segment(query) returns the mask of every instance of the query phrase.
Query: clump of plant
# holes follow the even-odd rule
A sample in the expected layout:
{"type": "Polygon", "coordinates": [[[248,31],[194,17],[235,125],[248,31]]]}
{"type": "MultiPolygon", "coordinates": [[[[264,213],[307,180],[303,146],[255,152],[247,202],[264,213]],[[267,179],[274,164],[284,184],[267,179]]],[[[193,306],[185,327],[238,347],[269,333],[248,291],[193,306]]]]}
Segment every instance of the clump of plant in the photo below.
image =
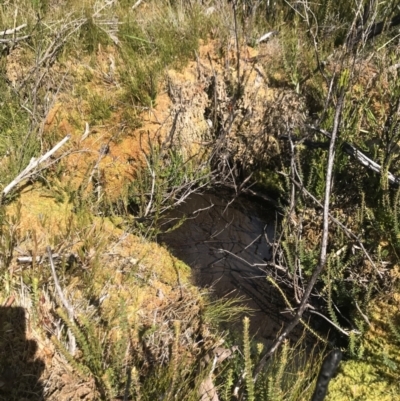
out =
{"type": "Polygon", "coordinates": [[[120,30],[122,62],[118,69],[125,92],[123,98],[132,104],[147,107],[153,107],[163,79],[165,70],[170,67],[181,68],[191,59],[195,58],[195,53],[198,48],[200,39],[206,39],[211,25],[211,18],[205,15],[197,5],[190,6],[182,3],[178,4],[165,2],[161,5],[153,3],[149,5],[150,9],[144,23],[139,14],[129,13],[125,16],[120,30]]]}
{"type": "MultiPolygon", "coordinates": [[[[142,151],[143,159],[137,167],[133,179],[126,189],[124,212],[128,211],[134,215],[134,220],[138,229],[147,235],[156,235],[160,229],[158,222],[161,216],[187,199],[191,195],[199,191],[204,191],[210,184],[213,179],[209,165],[207,152],[200,152],[192,156],[185,157],[182,151],[175,145],[172,131],[170,136],[160,145],[156,144],[148,137],[142,137],[142,151]]],[[[117,208],[111,206],[110,213],[120,213],[117,208]]]]}
{"type": "Polygon", "coordinates": [[[235,353],[223,363],[216,375],[216,381],[221,399],[225,401],[245,397],[249,400],[290,400],[311,399],[318,371],[326,352],[317,345],[311,350],[307,350],[304,344],[304,336],[295,343],[286,341],[281,348],[274,356],[262,372],[257,376],[256,381],[253,380],[255,368],[259,362],[266,345],[250,337],[249,330],[249,317],[244,317],[243,322],[242,342],[235,353]]]}

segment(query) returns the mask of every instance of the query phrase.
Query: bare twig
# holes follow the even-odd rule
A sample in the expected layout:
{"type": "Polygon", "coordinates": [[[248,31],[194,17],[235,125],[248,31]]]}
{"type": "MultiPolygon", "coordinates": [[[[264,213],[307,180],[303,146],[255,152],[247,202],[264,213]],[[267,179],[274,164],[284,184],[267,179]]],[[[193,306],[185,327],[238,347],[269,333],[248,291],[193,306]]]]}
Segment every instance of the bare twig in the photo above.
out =
{"type": "MultiPolygon", "coordinates": [[[[17,262],[23,264],[29,264],[33,262],[34,260],[36,263],[40,263],[45,259],[45,255],[41,255],[43,256],[35,256],[37,257],[29,256],[25,256],[17,257],[17,262]]],[[[61,255],[57,253],[53,253],[55,254],[52,254],[53,260],[55,259],[59,259],[61,256],[61,255]]]]}
{"type": "Polygon", "coordinates": [[[80,142],[82,142],[89,136],[90,132],[90,128],[88,123],[86,121],[85,123],[85,130],[81,137],[80,142]]]}
{"type": "Polygon", "coordinates": [[[369,327],[373,327],[372,326],[367,316],[367,315],[364,314],[358,304],[356,300],[355,303],[357,309],[365,321],[369,326],[369,327]]]}
{"type": "Polygon", "coordinates": [[[142,2],[144,0],[137,0],[135,4],[133,5],[131,9],[133,10],[139,6],[142,2]]]}
{"type": "MultiPolygon", "coordinates": [[[[70,319],[71,323],[74,323],[74,310],[72,306],[69,302],[64,295],[57,276],[54,264],[52,253],[50,246],[47,246],[46,250],[47,250],[51,268],[53,278],[55,285],[56,291],[61,302],[64,307],[67,311],[69,319],[70,319]]],[[[71,330],[69,328],[68,330],[69,346],[69,350],[71,355],[75,355],[76,349],[76,340],[71,330]]]]}
{"type": "Polygon", "coordinates": [[[27,27],[27,24],[25,23],[15,28],[7,29],[3,31],[0,31],[0,36],[11,35],[27,27]]]}
{"type": "Polygon", "coordinates": [[[95,3],[95,9],[97,5],[98,6],[100,7],[93,13],[92,18],[98,17],[102,11],[108,7],[111,7],[115,2],[115,0],[105,0],[104,4],[102,5],[99,4],[101,3],[95,3]]]}
{"type": "Polygon", "coordinates": [[[18,37],[6,39],[0,39],[0,43],[14,43],[30,38],[30,35],[26,35],[24,36],[18,37]]]}
{"type": "MultiPolygon", "coordinates": [[[[382,167],[377,163],[368,157],[358,149],[354,146],[346,142],[344,142],[342,146],[344,151],[355,158],[363,165],[369,169],[373,171],[378,173],[382,173],[382,167]]],[[[400,185],[400,179],[390,172],[387,172],[387,177],[390,183],[396,185],[400,185]]],[[[327,131],[322,129],[311,126],[310,128],[321,133],[331,139],[331,134],[327,131]]]]}
{"type": "Polygon", "coordinates": [[[52,149],[42,156],[38,158],[32,158],[30,162],[26,168],[8,185],[3,189],[2,194],[2,200],[4,200],[5,196],[17,185],[22,181],[30,177],[35,174],[37,167],[42,163],[48,159],[58,150],[70,139],[70,135],[67,136],[52,148],[52,149]]]}
{"type": "Polygon", "coordinates": [[[152,168],[148,159],[146,155],[145,154],[145,159],[148,167],[149,169],[150,174],[152,178],[151,190],[150,194],[150,198],[145,211],[144,216],[145,218],[149,213],[150,211],[152,206],[155,188],[156,175],[154,169],[155,168],[152,168]]]}
{"type": "Polygon", "coordinates": [[[271,31],[261,36],[256,42],[258,44],[276,35],[277,33],[278,35],[278,31],[271,31]]]}
{"type": "Polygon", "coordinates": [[[323,318],[327,321],[339,331],[343,334],[347,336],[349,336],[349,333],[336,324],[331,320],[327,317],[321,313],[311,309],[311,307],[309,310],[310,312],[319,316],[323,318]]]}
{"type": "Polygon", "coordinates": [[[343,88],[342,88],[336,108],[333,127],[330,144],[329,151],[325,184],[325,194],[323,218],[323,232],[322,236],[320,257],[318,265],[316,266],[304,292],[301,302],[297,310],[295,315],[289,324],[268,350],[263,356],[255,368],[254,373],[254,379],[256,380],[259,374],[265,365],[267,360],[273,355],[281,344],[298,324],[306,308],[309,298],[317,280],[326,263],[328,239],[329,227],[329,213],[330,199],[332,180],[332,176],[335,153],[336,138],[338,133],[341,119],[341,114],[344,102],[345,93],[343,88]]]}

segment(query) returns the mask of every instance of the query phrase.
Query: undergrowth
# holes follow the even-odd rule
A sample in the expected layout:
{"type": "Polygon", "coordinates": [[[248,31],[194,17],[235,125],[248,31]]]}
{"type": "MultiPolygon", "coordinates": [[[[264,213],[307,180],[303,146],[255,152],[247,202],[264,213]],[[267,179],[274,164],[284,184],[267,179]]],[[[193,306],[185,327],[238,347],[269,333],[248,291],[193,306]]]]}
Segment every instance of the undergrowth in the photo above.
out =
{"type": "MultiPolygon", "coordinates": [[[[305,2],[208,2],[146,1],[136,7],[130,2],[14,0],[0,4],[0,30],[14,29],[12,34],[3,32],[0,44],[0,187],[4,189],[34,158],[44,154],[68,133],[71,141],[0,200],[0,302],[8,309],[16,302],[23,310],[15,319],[24,322],[23,309],[29,314],[30,335],[40,340],[38,354],[48,365],[33,362],[36,347],[20,333],[20,342],[35,349],[9,362],[10,317],[1,318],[0,361],[18,371],[26,360],[33,363],[26,373],[36,390],[29,393],[26,382],[13,387],[16,376],[0,370],[0,391],[9,391],[9,399],[43,399],[42,381],[48,383],[49,400],[62,397],[56,388],[59,379],[72,376],[84,393],[80,399],[197,400],[205,386],[226,401],[234,399],[237,394],[249,400],[310,400],[321,361],[329,347],[342,346],[347,358],[329,397],[367,397],[366,387],[373,386],[372,398],[393,393],[398,386],[399,321],[397,317],[400,240],[398,183],[388,178],[399,175],[399,88],[397,76],[398,43],[390,30],[348,53],[350,27],[392,18],[396,11],[395,2],[379,3],[373,16],[362,22],[349,2],[316,4],[305,2]],[[319,259],[328,139],[326,133],[333,127],[339,89],[347,87],[334,169],[327,262],[310,300],[310,309],[316,308],[335,335],[326,338],[311,324],[302,323],[320,345],[310,350],[303,338],[297,343],[286,340],[254,382],[252,375],[267,345],[251,335],[246,317],[239,335],[221,331],[221,325],[247,313],[239,301],[213,300],[190,284],[188,268],[150,240],[159,233],[161,215],[189,199],[191,194],[219,183],[218,168],[228,174],[238,197],[243,189],[269,188],[279,195],[280,239],[272,244],[279,272],[270,280],[293,314],[319,259]],[[168,92],[167,70],[182,71],[191,60],[202,66],[197,53],[200,43],[212,44],[226,69],[220,76],[215,71],[216,60],[208,55],[214,76],[213,106],[223,111],[217,79],[223,79],[228,89],[226,112],[211,111],[215,148],[200,144],[193,155],[181,148],[173,127],[162,140],[146,130],[143,112],[160,133],[166,121],[155,121],[153,113],[161,96],[168,92]],[[264,44],[256,40],[269,29],[281,32],[274,39],[276,53],[265,58],[265,73],[256,72],[279,95],[269,101],[262,122],[268,140],[275,144],[275,152],[252,164],[233,162],[235,149],[231,130],[243,104],[243,85],[251,73],[243,68],[242,58],[251,59],[249,44],[262,53],[264,44]],[[127,138],[140,141],[140,149],[123,169],[118,164],[124,156],[111,148],[127,138]],[[345,150],[354,145],[382,167],[379,173],[370,171],[345,150]],[[44,249],[51,247],[61,291],[57,287],[44,249]],[[215,350],[220,346],[231,353],[225,361],[217,362],[215,350]],[[224,152],[224,164],[212,165],[213,157],[224,152]],[[107,170],[118,165],[110,178],[107,170]]],[[[253,123],[250,108],[238,126],[247,127],[253,123]]],[[[358,2],[359,14],[364,2],[358,2]]]]}

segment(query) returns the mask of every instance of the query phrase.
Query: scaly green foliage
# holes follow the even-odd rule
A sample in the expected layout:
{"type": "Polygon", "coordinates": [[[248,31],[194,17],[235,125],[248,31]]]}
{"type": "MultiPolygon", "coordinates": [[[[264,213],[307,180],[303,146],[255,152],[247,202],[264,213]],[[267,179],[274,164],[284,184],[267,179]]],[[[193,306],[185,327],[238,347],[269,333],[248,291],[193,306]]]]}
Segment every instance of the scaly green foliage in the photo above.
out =
{"type": "Polygon", "coordinates": [[[246,384],[247,398],[251,401],[255,400],[254,386],[253,375],[253,365],[251,359],[250,349],[249,326],[249,318],[245,317],[243,321],[243,334],[244,332],[243,338],[244,360],[245,380],[246,384]]]}

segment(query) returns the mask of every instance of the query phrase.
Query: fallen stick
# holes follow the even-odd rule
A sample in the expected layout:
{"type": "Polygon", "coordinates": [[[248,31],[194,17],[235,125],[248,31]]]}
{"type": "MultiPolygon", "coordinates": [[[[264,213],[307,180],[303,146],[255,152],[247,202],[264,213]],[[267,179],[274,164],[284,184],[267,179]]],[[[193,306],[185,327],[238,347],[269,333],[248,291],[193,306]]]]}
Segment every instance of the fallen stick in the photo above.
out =
{"type": "MultiPolygon", "coordinates": [[[[63,292],[57,276],[54,264],[52,252],[50,246],[47,246],[46,250],[47,250],[50,263],[51,270],[57,294],[60,299],[62,304],[67,311],[70,322],[74,325],[74,310],[72,306],[66,298],[63,292]]],[[[75,337],[70,329],[68,327],[69,349],[72,356],[74,356],[76,351],[76,341],[75,337]]]]}
{"type": "Polygon", "coordinates": [[[15,28],[9,29],[3,30],[5,31],[0,31],[0,36],[10,35],[15,33],[27,27],[27,24],[25,23],[15,28]]]}
{"type": "Polygon", "coordinates": [[[259,44],[264,41],[265,41],[270,38],[273,37],[273,36],[278,34],[278,31],[271,31],[261,36],[256,42],[258,44],[259,44]]]}
{"type": "Polygon", "coordinates": [[[6,39],[0,39],[0,43],[14,43],[30,38],[30,35],[25,35],[25,36],[6,39]]]}
{"type": "Polygon", "coordinates": [[[45,154],[36,159],[37,158],[32,158],[30,162],[26,168],[9,184],[3,189],[2,193],[2,197],[0,203],[1,203],[9,192],[22,181],[30,177],[35,174],[35,169],[42,163],[48,159],[59,149],[69,140],[71,136],[67,135],[66,137],[57,144],[49,151],[45,154]]]}
{"type": "MultiPolygon", "coordinates": [[[[36,256],[35,258],[32,256],[25,256],[17,257],[17,262],[21,264],[28,264],[32,263],[35,259],[36,263],[40,263],[44,261],[46,257],[46,255],[41,255],[43,256],[36,256]]],[[[53,259],[60,259],[61,257],[61,255],[57,253],[53,253],[55,254],[52,254],[53,259]]]]}
{"type": "Polygon", "coordinates": [[[132,10],[136,8],[141,4],[143,0],[140,0],[136,1],[136,3],[132,6],[131,10],[132,8],[132,10]]]}
{"type": "MultiPolygon", "coordinates": [[[[377,163],[368,157],[358,149],[354,146],[347,142],[344,142],[342,147],[345,152],[353,157],[359,161],[363,165],[369,169],[377,173],[382,173],[382,166],[377,163]]],[[[387,172],[389,183],[399,186],[400,182],[400,179],[390,172],[387,172]]],[[[328,131],[315,127],[311,126],[310,128],[316,131],[321,133],[330,139],[331,135],[328,131]]]]}

